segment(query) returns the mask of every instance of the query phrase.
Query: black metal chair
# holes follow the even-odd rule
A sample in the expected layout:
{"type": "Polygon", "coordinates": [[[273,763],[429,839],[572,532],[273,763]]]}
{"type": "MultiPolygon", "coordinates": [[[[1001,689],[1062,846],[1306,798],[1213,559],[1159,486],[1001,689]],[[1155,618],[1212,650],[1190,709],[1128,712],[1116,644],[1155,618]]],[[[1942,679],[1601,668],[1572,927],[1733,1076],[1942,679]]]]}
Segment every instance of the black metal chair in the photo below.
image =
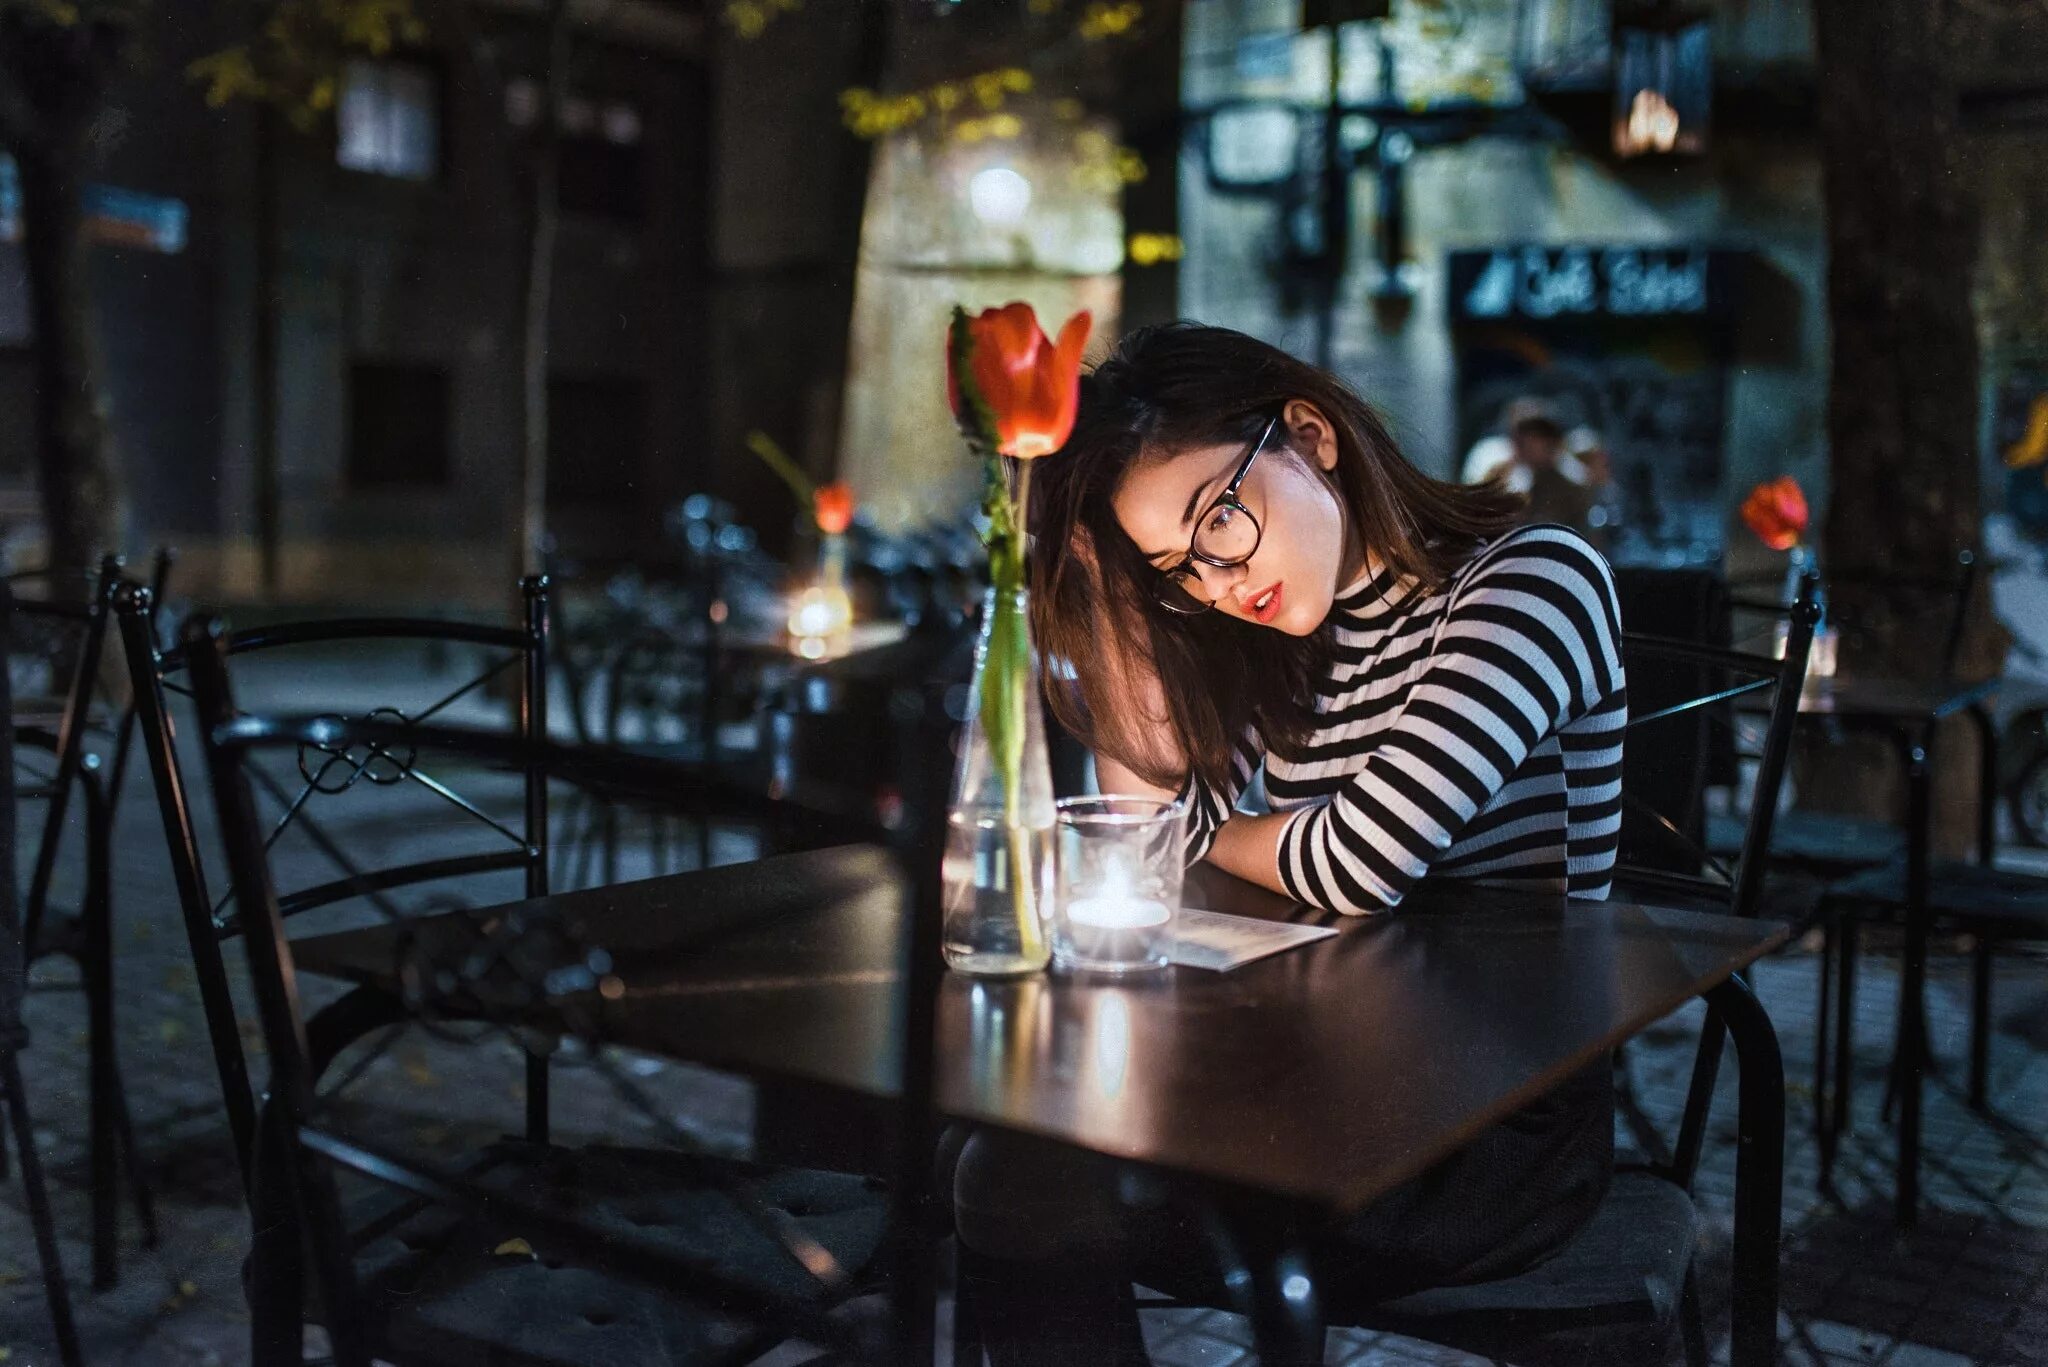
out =
{"type": "MultiPolygon", "coordinates": [[[[394,892],[486,874],[523,873],[525,896],[548,891],[548,787],[544,776],[530,769],[519,774],[519,815],[504,821],[427,770],[378,758],[359,764],[342,752],[310,752],[299,757],[296,774],[284,779],[259,766],[248,766],[248,777],[276,807],[266,846],[292,831],[305,838],[337,877],[284,894],[281,913],[290,916],[363,898],[387,915],[403,915],[391,899],[394,892]],[[345,792],[394,787],[429,793],[472,822],[482,846],[470,854],[370,865],[333,837],[310,807],[345,792]]],[[[143,587],[127,583],[113,595],[176,887],[224,1100],[245,1185],[256,1135],[256,1109],[220,944],[245,928],[232,887],[221,897],[209,884],[187,780],[181,766],[170,699],[192,694],[185,677],[192,665],[185,645],[160,650],[150,623],[154,597],[143,587]]],[[[475,700],[508,673],[517,679],[507,731],[536,744],[547,736],[548,582],[538,577],[523,581],[524,620],[516,627],[406,618],[313,621],[252,628],[223,637],[221,648],[231,655],[282,658],[282,653],[382,647],[473,648],[485,653],[485,664],[453,687],[433,686],[434,696],[409,713],[390,707],[366,708],[370,716],[409,723],[425,722],[462,700],[475,700]]],[[[547,1059],[527,1054],[526,1122],[529,1139],[544,1141],[548,1122],[547,1059]]],[[[306,696],[334,696],[341,671],[329,669],[327,687],[306,687],[306,696]]]]}
{"type": "MultiPolygon", "coordinates": [[[[116,1054],[111,868],[113,833],[133,731],[134,707],[107,692],[101,666],[120,560],[109,555],[87,581],[44,569],[8,575],[10,588],[33,588],[34,596],[15,596],[16,635],[7,648],[7,665],[35,690],[9,708],[17,749],[47,756],[40,766],[10,763],[10,781],[17,797],[43,802],[44,811],[23,903],[22,933],[28,961],[56,954],[74,961],[87,1004],[94,1287],[112,1287],[118,1274],[118,1193],[124,1159],[146,1247],[156,1246],[157,1234],[152,1197],[142,1174],[116,1054]],[[73,795],[83,806],[83,869],[76,913],[53,915],[50,896],[70,825],[73,795]]],[[[151,580],[161,589],[173,564],[169,551],[158,551],[151,580]]]]}
{"type": "MultiPolygon", "coordinates": [[[[1652,1139],[1644,1162],[1618,1166],[1607,1195],[1586,1226],[1559,1253],[1526,1274],[1493,1282],[1435,1288],[1390,1301],[1373,1299],[1371,1287],[1315,1286],[1306,1294],[1225,1306],[1251,1315],[1261,1361],[1270,1364],[1320,1363],[1326,1326],[1345,1324],[1398,1333],[1515,1362],[1655,1362],[1674,1325],[1683,1325],[1689,1361],[1706,1361],[1691,1267],[1699,1226],[1691,1192],[1704,1141],[1726,1033],[1732,1027],[1773,1046],[1746,1053],[1741,1084],[1745,1099],[1782,1094],[1783,1078],[1769,1021],[1743,981],[1736,977],[1710,995],[1683,1114],[1674,1140],[1652,1139]]],[[[1709,738],[1737,699],[1753,694],[1770,709],[1754,803],[1742,851],[1732,864],[1712,857],[1683,823],[1655,810],[1623,781],[1623,841],[1615,894],[1755,916],[1762,885],[1778,786],[1784,774],[1810,640],[1820,609],[1809,583],[1783,660],[1691,642],[1628,634],[1623,649],[1632,705],[1624,752],[1647,750],[1681,779],[1654,785],[1660,800],[1689,797],[1707,776],[1709,738]]],[[[1770,1194],[1736,1211],[1744,1228],[1777,1228],[1783,1132],[1741,1152],[1745,1188],[1770,1194]]],[[[1760,1295],[1752,1280],[1758,1270],[1737,1267],[1733,1295],[1739,1299],[1760,1295]]],[[[1247,1288],[1275,1279],[1240,1277],[1247,1288]]]]}
{"type": "MultiPolygon", "coordinates": [[[[932,1043],[940,966],[938,881],[943,830],[942,774],[934,764],[907,767],[906,820],[882,832],[855,807],[810,812],[893,847],[909,894],[903,936],[905,1047],[896,1166],[885,1203],[858,1178],[757,1167],[669,1152],[504,1143],[469,1169],[391,1151],[332,1130],[316,1106],[315,1024],[305,1018],[264,832],[254,807],[252,758],[261,751],[360,755],[412,766],[425,754],[455,755],[622,792],[671,795],[701,785],[719,806],[766,817],[788,804],[741,788],[708,767],[390,719],[276,719],[238,715],[228,683],[229,639],[216,623],[200,622],[184,638],[214,794],[268,1053],[269,1078],[255,1163],[256,1246],[249,1263],[256,1363],[299,1362],[306,1263],[340,1367],[366,1367],[372,1357],[400,1364],[604,1364],[645,1361],[742,1362],[791,1337],[835,1351],[834,1361],[931,1362],[933,1346],[932,1241],[919,1219],[928,1205],[932,1143],[932,1043]],[[362,1176],[402,1198],[397,1208],[362,1226],[344,1222],[336,1175],[362,1176]],[[840,1308],[869,1285],[868,1264],[886,1268],[892,1308],[884,1326],[840,1308]]],[[[405,1010],[438,1018],[548,1027],[598,1043],[588,1004],[605,990],[602,951],[557,918],[492,915],[463,922],[478,933],[445,952],[424,948],[402,980],[422,986],[405,1010]]],[[[943,743],[926,732],[913,753],[944,755],[943,743]]]]}
{"type": "MultiPolygon", "coordinates": [[[[0,846],[0,1095],[4,1095],[37,1254],[40,1262],[60,1360],[68,1367],[78,1367],[82,1360],[66,1281],[57,1247],[51,1209],[19,1063],[20,1053],[29,1043],[21,1014],[26,969],[15,870],[15,786],[10,782],[0,787],[0,846]]],[[[14,617],[9,586],[0,580],[0,656],[4,656],[14,617]]],[[[0,730],[0,770],[13,773],[14,729],[0,730]]],[[[12,696],[7,672],[0,669],[0,705],[12,712],[12,696]]]]}
{"type": "MultiPolygon", "coordinates": [[[[1976,861],[1932,858],[1917,876],[1924,881],[1924,901],[1931,924],[1965,932],[1973,936],[1967,1099],[1979,1111],[1990,1110],[1990,1047],[1995,950],[2002,944],[2048,942],[2048,877],[1996,866],[1990,784],[1984,784],[1979,799],[1983,809],[1976,861]]],[[[1823,1133],[1821,1177],[1824,1185],[1831,1179],[1841,1137],[1853,1130],[1855,1002],[1862,925],[1867,919],[1903,920],[1914,901],[1912,860],[1904,857],[1836,880],[1827,887],[1821,906],[1834,976],[1834,1049],[1831,1063],[1816,1086],[1816,1105],[1826,1105],[1828,1117],[1823,1133]]],[[[1883,1109],[1889,1114],[1896,1092],[1900,1054],[1896,1041],[1883,1109]]],[[[1820,1007],[1824,1030],[1829,997],[1825,963],[1820,1007]]]]}
{"type": "MultiPolygon", "coordinates": [[[[1946,680],[1957,675],[1982,565],[1972,550],[1959,551],[1953,574],[1897,575],[1872,571],[1837,572],[1826,577],[1827,621],[1848,651],[1897,627],[1900,617],[1925,633],[1939,634],[1940,648],[1927,654],[1929,676],[1946,680]]],[[[1905,839],[1895,822],[1838,813],[1794,808],[1780,815],[1773,837],[1772,860],[1784,868],[1803,872],[1825,882],[1852,876],[1905,858],[1905,839]]],[[[1734,583],[1728,602],[1742,634],[1766,636],[1783,628],[1787,606],[1767,594],[1772,585],[1751,579],[1734,583]]],[[[1739,827],[1733,821],[1718,821],[1710,827],[1709,847],[1719,854],[1731,853],[1739,839],[1739,827]]]]}
{"type": "MultiPolygon", "coordinates": [[[[573,733],[580,742],[630,749],[641,754],[691,761],[712,757],[721,716],[720,690],[712,686],[717,650],[702,583],[655,583],[638,574],[614,576],[601,597],[572,615],[565,609],[554,657],[561,679],[573,733]]],[[[622,806],[594,788],[578,788],[562,814],[563,829],[579,837],[561,842],[554,875],[557,887],[618,880],[622,806]]],[[[709,812],[646,809],[652,872],[668,871],[671,853],[691,844],[699,868],[711,862],[709,812]],[[695,841],[684,841],[685,830],[695,832],[695,841]]]]}

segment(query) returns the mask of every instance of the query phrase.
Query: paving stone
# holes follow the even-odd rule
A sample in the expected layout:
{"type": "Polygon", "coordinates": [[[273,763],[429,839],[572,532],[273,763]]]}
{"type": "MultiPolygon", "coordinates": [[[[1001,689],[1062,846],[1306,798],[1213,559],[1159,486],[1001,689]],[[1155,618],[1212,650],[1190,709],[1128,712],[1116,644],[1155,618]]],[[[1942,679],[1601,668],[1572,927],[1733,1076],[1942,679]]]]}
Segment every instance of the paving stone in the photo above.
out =
{"type": "Polygon", "coordinates": [[[1230,1367],[1245,1360],[1247,1355],[1244,1347],[1198,1332],[1174,1335],[1157,1345],[1148,1345],[1152,1360],[1163,1367],[1230,1367]]]}
{"type": "Polygon", "coordinates": [[[1912,1342],[1904,1342],[1897,1345],[1885,1360],[1885,1367],[1977,1367],[1969,1356],[1912,1342]]]}
{"type": "Polygon", "coordinates": [[[1886,1346],[1889,1336],[1869,1329],[1827,1320],[1809,1320],[1800,1327],[1807,1346],[1825,1353],[1839,1356],[1874,1355],[1881,1347],[1886,1346]]]}

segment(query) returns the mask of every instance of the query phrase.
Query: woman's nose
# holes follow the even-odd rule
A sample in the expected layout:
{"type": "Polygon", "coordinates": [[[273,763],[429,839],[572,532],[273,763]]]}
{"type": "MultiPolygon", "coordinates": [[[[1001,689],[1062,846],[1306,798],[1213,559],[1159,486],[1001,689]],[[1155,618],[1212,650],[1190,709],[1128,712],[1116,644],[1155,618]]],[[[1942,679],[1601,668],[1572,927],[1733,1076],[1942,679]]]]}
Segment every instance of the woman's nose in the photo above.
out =
{"type": "Polygon", "coordinates": [[[1231,566],[1216,566],[1196,559],[1193,566],[1202,583],[1204,593],[1208,595],[1212,604],[1221,603],[1231,585],[1243,578],[1247,571],[1247,566],[1242,563],[1231,566]]]}

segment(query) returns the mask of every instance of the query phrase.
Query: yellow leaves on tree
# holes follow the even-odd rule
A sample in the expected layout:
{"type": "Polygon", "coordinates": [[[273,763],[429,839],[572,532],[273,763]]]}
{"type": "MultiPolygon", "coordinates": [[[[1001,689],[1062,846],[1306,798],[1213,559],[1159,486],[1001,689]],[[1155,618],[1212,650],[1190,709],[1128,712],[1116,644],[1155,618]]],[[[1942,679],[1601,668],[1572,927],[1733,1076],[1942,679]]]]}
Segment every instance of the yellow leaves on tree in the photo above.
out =
{"type": "Polygon", "coordinates": [[[215,108],[243,100],[272,104],[284,110],[297,126],[306,127],[335,105],[341,69],[352,57],[384,57],[405,46],[424,42],[429,33],[414,0],[281,0],[250,38],[200,58],[187,66],[187,75],[204,86],[206,101],[215,108]]]}

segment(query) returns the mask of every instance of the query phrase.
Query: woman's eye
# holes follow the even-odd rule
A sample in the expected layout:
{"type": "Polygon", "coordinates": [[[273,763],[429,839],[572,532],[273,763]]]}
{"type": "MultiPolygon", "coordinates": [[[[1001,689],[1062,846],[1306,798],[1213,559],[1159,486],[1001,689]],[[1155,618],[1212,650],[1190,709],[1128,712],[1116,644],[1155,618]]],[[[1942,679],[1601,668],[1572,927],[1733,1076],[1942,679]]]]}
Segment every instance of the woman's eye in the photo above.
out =
{"type": "Polygon", "coordinates": [[[1235,527],[1241,515],[1236,507],[1225,504],[1212,510],[1203,528],[1205,535],[1212,536],[1227,533],[1235,527]]]}

